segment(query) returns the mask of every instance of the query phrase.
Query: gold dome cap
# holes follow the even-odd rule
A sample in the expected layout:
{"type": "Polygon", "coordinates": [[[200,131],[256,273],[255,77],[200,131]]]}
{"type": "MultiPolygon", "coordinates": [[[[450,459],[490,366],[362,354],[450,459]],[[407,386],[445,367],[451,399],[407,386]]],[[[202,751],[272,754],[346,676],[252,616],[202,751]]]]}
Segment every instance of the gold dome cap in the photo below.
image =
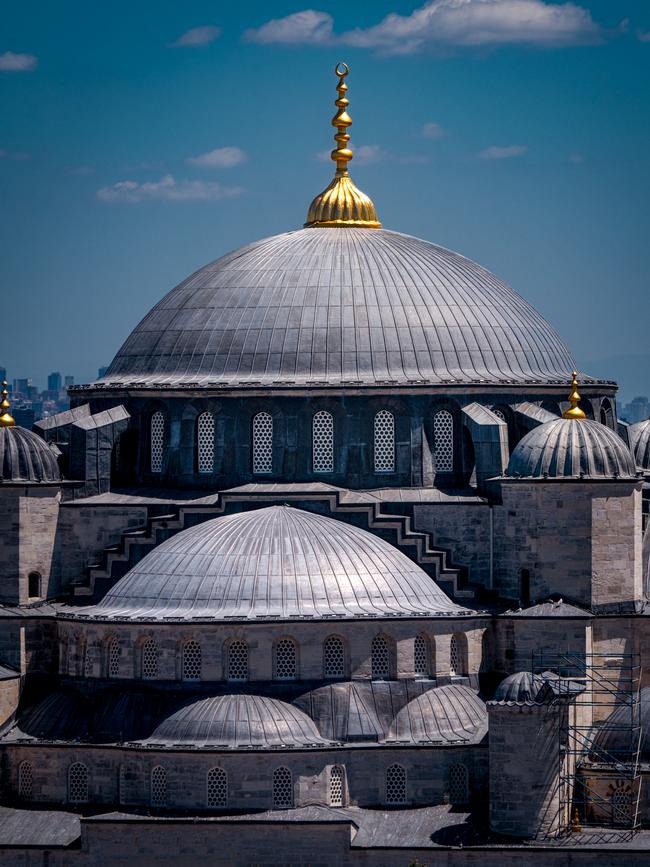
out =
{"type": "Polygon", "coordinates": [[[7,381],[6,380],[2,382],[2,386],[0,406],[0,427],[12,427],[15,425],[15,421],[10,412],[10,403],[8,399],[7,381]]]}
{"type": "Polygon", "coordinates": [[[348,89],[345,80],[349,70],[345,63],[338,63],[334,72],[339,78],[337,89],[339,95],[335,103],[338,110],[332,121],[337,130],[335,137],[338,146],[330,153],[337,166],[335,176],[329,186],[314,199],[309,208],[305,227],[352,227],[372,229],[381,228],[375,205],[369,197],[356,187],[347,170],[347,164],[354,156],[348,145],[350,137],[346,129],[353,123],[347,111],[349,102],[345,95],[348,89]]]}
{"type": "Polygon", "coordinates": [[[578,391],[578,386],[577,371],[573,371],[571,387],[571,392],[569,396],[570,406],[563,414],[563,419],[578,420],[586,419],[586,415],[579,405],[581,397],[578,391]]]}

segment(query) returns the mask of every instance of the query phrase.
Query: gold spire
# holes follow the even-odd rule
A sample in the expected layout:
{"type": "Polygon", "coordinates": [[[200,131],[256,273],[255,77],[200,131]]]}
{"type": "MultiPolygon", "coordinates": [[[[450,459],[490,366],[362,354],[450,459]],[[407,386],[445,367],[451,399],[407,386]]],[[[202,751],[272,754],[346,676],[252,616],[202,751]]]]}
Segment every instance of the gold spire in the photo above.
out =
{"type": "Polygon", "coordinates": [[[2,382],[2,390],[1,395],[2,399],[0,403],[0,427],[11,427],[15,425],[15,421],[9,412],[10,408],[10,403],[8,399],[7,382],[6,380],[2,382]]]}
{"type": "Polygon", "coordinates": [[[352,227],[374,229],[381,227],[374,204],[371,199],[358,189],[350,177],[347,165],[354,155],[348,146],[351,137],[346,130],[353,123],[347,111],[349,102],[346,97],[347,87],[345,80],[349,70],[345,63],[338,63],[334,73],[340,78],[337,87],[338,97],[335,103],[338,110],[331,122],[337,131],[334,137],[337,143],[336,147],[331,153],[331,158],[336,164],[336,174],[329,186],[313,200],[309,208],[305,227],[352,227]]]}
{"type": "Polygon", "coordinates": [[[569,396],[570,406],[563,414],[564,419],[581,420],[587,418],[584,412],[579,406],[579,404],[581,397],[578,391],[578,386],[577,373],[575,370],[572,375],[571,392],[569,396]]]}

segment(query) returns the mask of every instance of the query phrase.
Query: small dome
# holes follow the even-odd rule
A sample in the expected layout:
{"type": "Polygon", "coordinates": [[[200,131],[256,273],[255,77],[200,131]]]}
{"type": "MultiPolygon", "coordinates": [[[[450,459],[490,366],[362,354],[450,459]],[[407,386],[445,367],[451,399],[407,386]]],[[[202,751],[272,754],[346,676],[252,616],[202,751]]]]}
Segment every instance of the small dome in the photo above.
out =
{"type": "Polygon", "coordinates": [[[52,692],[21,715],[12,735],[22,734],[34,738],[59,741],[87,740],[90,726],[90,707],[87,700],[79,693],[73,690],[65,689],[52,692]]]}
{"type": "Polygon", "coordinates": [[[193,701],[181,707],[158,725],[146,743],[179,744],[235,748],[252,747],[300,747],[329,744],[320,736],[314,723],[306,714],[289,704],[275,699],[251,695],[242,694],[217,696],[193,701]]]}
{"type": "Polygon", "coordinates": [[[485,704],[471,689],[463,685],[451,684],[429,690],[411,701],[398,712],[390,728],[387,741],[407,741],[417,743],[435,743],[442,744],[478,742],[486,735],[488,722],[485,704]]]}
{"type": "Polygon", "coordinates": [[[525,671],[521,671],[508,676],[500,683],[495,692],[493,701],[513,701],[518,702],[535,701],[538,693],[543,684],[543,680],[537,677],[533,676],[531,672],[525,671]]]}
{"type": "Polygon", "coordinates": [[[630,450],[617,434],[601,423],[586,419],[579,420],[563,418],[558,418],[538,426],[524,436],[512,452],[506,473],[509,477],[536,478],[636,478],[636,470],[630,450]]]}
{"type": "Polygon", "coordinates": [[[630,426],[629,431],[630,444],[637,466],[645,470],[650,470],[650,419],[645,420],[630,426]]]}
{"type": "Polygon", "coordinates": [[[330,684],[313,690],[299,697],[294,703],[308,714],[314,721],[323,737],[340,742],[378,742],[384,738],[394,715],[394,707],[404,704],[406,697],[406,685],[399,681],[350,681],[330,684]]]}
{"type": "Polygon", "coordinates": [[[0,481],[5,482],[57,482],[61,480],[61,475],[55,454],[46,442],[38,435],[20,426],[0,427],[0,481]]]}
{"type": "MultiPolygon", "coordinates": [[[[601,763],[624,763],[633,761],[636,749],[635,738],[639,735],[636,727],[637,719],[634,720],[634,727],[632,727],[630,717],[630,706],[626,704],[619,704],[596,732],[593,741],[593,745],[590,754],[591,761],[601,763]]],[[[641,738],[639,759],[643,762],[650,762],[650,685],[641,689],[639,693],[638,723],[641,730],[641,738]]]]}
{"type": "Polygon", "coordinates": [[[271,618],[277,619],[379,616],[448,615],[468,613],[453,603],[427,574],[396,547],[366,531],[334,519],[288,507],[275,506],[213,519],[181,532],[161,544],[131,569],[106,595],[98,606],[83,610],[84,616],[162,620],[167,618],[221,620],[271,618]]]}

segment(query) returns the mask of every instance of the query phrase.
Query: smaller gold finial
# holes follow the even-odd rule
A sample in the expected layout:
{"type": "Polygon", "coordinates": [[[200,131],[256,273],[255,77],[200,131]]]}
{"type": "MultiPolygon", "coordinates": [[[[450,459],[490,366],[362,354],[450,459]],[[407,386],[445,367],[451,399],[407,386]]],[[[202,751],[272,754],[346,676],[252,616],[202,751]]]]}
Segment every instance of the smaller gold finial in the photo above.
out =
{"type": "Polygon", "coordinates": [[[571,824],[571,828],[572,832],[580,832],[583,830],[580,821],[579,810],[576,806],[573,819],[571,824]]]}
{"type": "Polygon", "coordinates": [[[10,408],[10,403],[8,399],[7,381],[6,380],[2,382],[2,387],[0,407],[0,427],[12,427],[15,425],[15,421],[9,412],[10,408]]]}
{"type": "Polygon", "coordinates": [[[564,419],[579,420],[586,419],[586,415],[579,405],[581,397],[578,391],[578,386],[577,371],[573,371],[571,386],[571,392],[569,396],[570,406],[563,414],[564,419]]]}

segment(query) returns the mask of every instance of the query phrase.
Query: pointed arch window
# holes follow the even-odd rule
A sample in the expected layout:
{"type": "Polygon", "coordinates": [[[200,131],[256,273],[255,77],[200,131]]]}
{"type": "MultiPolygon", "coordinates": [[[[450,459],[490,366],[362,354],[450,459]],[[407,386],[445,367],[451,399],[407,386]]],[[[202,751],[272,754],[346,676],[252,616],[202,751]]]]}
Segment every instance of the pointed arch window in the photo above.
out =
{"type": "Polygon", "coordinates": [[[382,635],[378,635],[373,638],[371,648],[371,659],[372,679],[386,679],[390,678],[391,672],[391,659],[389,643],[386,637],[382,635]]]}
{"type": "Polygon", "coordinates": [[[455,634],[451,636],[450,645],[450,673],[452,676],[457,675],[465,675],[467,672],[467,651],[466,640],[464,636],[455,634]]]}
{"type": "Polygon", "coordinates": [[[273,775],[273,809],[287,809],[293,807],[293,779],[291,770],[286,767],[279,767],[274,770],[273,775]]]}
{"type": "Polygon", "coordinates": [[[165,418],[162,411],[157,411],[152,414],[150,421],[150,467],[152,473],[161,473],[163,466],[163,455],[165,431],[165,418]]]}
{"type": "Polygon", "coordinates": [[[416,677],[423,678],[429,677],[430,673],[429,648],[429,642],[425,635],[420,634],[415,637],[414,644],[414,673],[416,677]]]}
{"type": "Polygon", "coordinates": [[[381,410],[374,416],[374,468],[376,473],[391,473],[395,471],[395,417],[389,410],[381,410]]]}
{"type": "Polygon", "coordinates": [[[141,675],[143,679],[156,679],[158,672],[158,651],[156,643],[152,638],[148,638],[142,643],[141,650],[141,675]]]}
{"type": "Polygon", "coordinates": [[[272,473],[273,469],[273,418],[270,413],[263,411],[256,414],[253,419],[252,428],[252,440],[253,444],[252,467],[253,473],[260,474],[272,473]]]}
{"type": "Polygon", "coordinates": [[[282,638],[276,643],[275,650],[275,675],[277,680],[295,680],[297,676],[297,653],[295,641],[291,638],[282,638]]]}
{"type": "Polygon", "coordinates": [[[244,640],[236,639],[229,643],[228,647],[227,668],[227,679],[232,682],[244,682],[248,681],[248,671],[249,659],[248,646],[244,640]]]}
{"type": "Polygon", "coordinates": [[[453,472],[454,466],[454,422],[452,414],[447,410],[440,410],[434,416],[433,428],[434,436],[435,470],[440,473],[453,472]]]}
{"type": "Polygon", "coordinates": [[[120,647],[117,637],[112,637],[108,642],[106,649],[107,663],[107,674],[109,678],[114,678],[119,676],[120,670],[120,647]]]}
{"type": "Polygon", "coordinates": [[[199,474],[212,474],[214,470],[214,440],[215,424],[214,415],[207,411],[200,414],[197,419],[196,426],[197,460],[197,467],[199,474]]]}
{"type": "Polygon", "coordinates": [[[325,641],[323,647],[323,674],[326,679],[339,679],[345,677],[345,657],[343,640],[338,636],[329,636],[325,641]]]}
{"type": "Polygon", "coordinates": [[[449,800],[452,805],[457,805],[466,804],[469,800],[469,781],[467,767],[461,763],[451,765],[449,772],[449,800]]]}
{"type": "Polygon", "coordinates": [[[312,421],[312,465],[314,473],[331,473],[334,469],[334,420],[332,414],[323,410],[314,414],[312,421]]]}
{"type": "Polygon", "coordinates": [[[339,765],[335,765],[331,767],[330,780],[330,806],[335,807],[340,807],[344,806],[344,773],[343,768],[339,765]]]}

